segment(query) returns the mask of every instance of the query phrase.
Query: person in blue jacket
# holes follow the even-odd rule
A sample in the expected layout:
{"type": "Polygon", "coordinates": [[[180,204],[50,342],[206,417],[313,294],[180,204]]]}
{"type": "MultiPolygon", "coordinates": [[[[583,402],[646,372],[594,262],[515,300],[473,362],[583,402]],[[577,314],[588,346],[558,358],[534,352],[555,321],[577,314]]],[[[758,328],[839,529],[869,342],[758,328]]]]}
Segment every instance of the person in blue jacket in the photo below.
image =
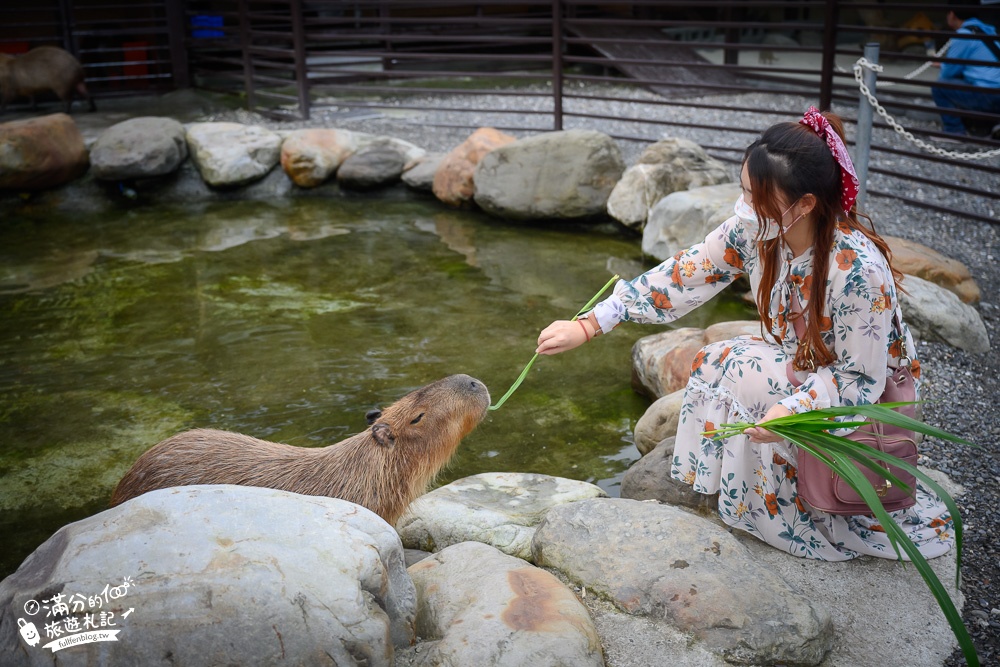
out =
{"type": "MultiPolygon", "coordinates": [[[[948,1],[953,7],[946,16],[947,25],[957,32],[947,53],[949,59],[977,61],[982,64],[942,63],[938,82],[975,86],[980,90],[960,90],[936,86],[931,89],[935,104],[941,109],[960,109],[1000,114],[1000,41],[962,38],[962,35],[983,36],[997,36],[996,27],[985,23],[976,16],[969,0],[948,1]]],[[[968,129],[959,116],[941,113],[942,124],[945,132],[964,136],[968,134],[968,129]]],[[[994,131],[1000,131],[999,119],[994,131]]]]}

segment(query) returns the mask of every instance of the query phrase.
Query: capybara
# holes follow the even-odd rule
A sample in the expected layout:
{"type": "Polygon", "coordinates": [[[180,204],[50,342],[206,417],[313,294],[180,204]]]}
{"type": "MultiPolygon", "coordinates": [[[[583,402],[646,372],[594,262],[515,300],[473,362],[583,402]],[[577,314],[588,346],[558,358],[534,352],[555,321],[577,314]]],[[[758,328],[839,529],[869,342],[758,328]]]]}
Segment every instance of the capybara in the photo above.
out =
{"type": "Polygon", "coordinates": [[[85,85],[83,68],[74,56],[60,48],[49,46],[39,46],[20,56],[11,56],[7,54],[0,54],[0,110],[5,110],[8,103],[19,98],[28,98],[33,108],[36,108],[36,95],[52,92],[66,104],[66,113],[70,113],[74,94],[78,94],[89,101],[91,112],[97,108],[85,85]]]}
{"type": "Polygon", "coordinates": [[[111,500],[111,507],[152,490],[177,486],[207,484],[232,484],[273,488],[305,494],[329,496],[354,502],[370,509],[392,525],[415,498],[423,494],[440,469],[448,462],[462,440],[484,417],[491,400],[485,384],[467,375],[453,375],[411,392],[387,408],[367,413],[370,428],[335,444],[320,448],[305,448],[261,440],[245,435],[210,429],[190,430],[166,439],[143,454],[117,485],[111,500]]]}

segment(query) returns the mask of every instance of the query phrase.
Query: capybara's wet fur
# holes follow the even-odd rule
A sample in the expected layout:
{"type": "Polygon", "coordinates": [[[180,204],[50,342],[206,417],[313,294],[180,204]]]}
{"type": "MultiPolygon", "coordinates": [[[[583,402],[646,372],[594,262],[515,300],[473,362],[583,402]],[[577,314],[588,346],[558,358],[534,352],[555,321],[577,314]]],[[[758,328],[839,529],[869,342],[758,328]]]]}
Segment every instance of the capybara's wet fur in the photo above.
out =
{"type": "Polygon", "coordinates": [[[11,56],[7,54],[0,54],[0,110],[4,110],[9,102],[22,98],[27,98],[35,109],[37,96],[52,93],[65,103],[67,114],[71,110],[74,93],[88,100],[91,112],[95,110],[95,104],[86,87],[84,80],[84,70],[75,57],[65,50],[50,46],[39,46],[20,56],[11,56]]]}
{"type": "Polygon", "coordinates": [[[467,375],[453,375],[408,394],[384,410],[368,412],[369,429],[324,448],[305,448],[265,441],[245,435],[210,429],[191,430],[166,439],[143,454],[117,485],[111,500],[112,507],[152,490],[184,485],[229,484],[274,488],[303,494],[336,497],[365,506],[393,525],[413,499],[423,494],[440,469],[448,462],[462,440],[484,418],[491,398],[483,383],[467,375]]]}

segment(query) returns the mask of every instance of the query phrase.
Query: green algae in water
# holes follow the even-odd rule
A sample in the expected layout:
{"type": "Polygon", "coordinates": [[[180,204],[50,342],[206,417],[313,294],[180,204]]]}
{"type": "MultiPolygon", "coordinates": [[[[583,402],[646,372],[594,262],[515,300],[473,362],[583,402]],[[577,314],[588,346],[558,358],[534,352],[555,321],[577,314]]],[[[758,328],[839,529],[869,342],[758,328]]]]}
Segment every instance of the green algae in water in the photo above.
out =
{"type": "Polygon", "coordinates": [[[3,483],[0,493],[0,512],[19,513],[36,506],[65,510],[109,501],[110,491],[135,460],[148,446],[182,429],[192,421],[192,414],[169,402],[154,397],[111,392],[71,391],[54,394],[20,396],[13,399],[13,406],[0,422],[0,429],[5,445],[0,452],[0,473],[3,483]],[[80,430],[72,434],[65,431],[67,424],[80,424],[80,430]],[[69,440],[74,444],[70,447],[59,445],[69,440]]]}
{"type": "MultiPolygon", "coordinates": [[[[0,339],[0,468],[4,476],[4,532],[15,537],[1,565],[5,575],[62,524],[103,509],[117,479],[140,453],[171,433],[194,427],[222,428],[305,447],[329,445],[365,428],[365,413],[445,375],[465,372],[486,382],[495,400],[508,388],[533,352],[538,332],[554,319],[566,318],[622,265],[647,268],[636,237],[611,225],[514,226],[473,212],[445,210],[434,202],[319,199],[131,209],[95,218],[11,219],[0,230],[0,339]]],[[[630,348],[637,338],[663,330],[654,326],[624,326],[572,353],[539,359],[518,391],[466,439],[438,483],[488,471],[537,472],[596,482],[615,494],[618,477],[638,455],[631,442],[631,430],[650,402],[630,389],[630,348]]],[[[743,319],[753,312],[735,297],[722,296],[676,326],[702,326],[721,319],[743,319]]]]}
{"type": "Polygon", "coordinates": [[[293,284],[279,282],[266,277],[251,278],[243,276],[236,276],[225,280],[221,284],[204,287],[203,294],[221,308],[226,308],[245,313],[253,313],[282,311],[290,317],[297,319],[308,319],[315,315],[346,312],[365,306],[365,302],[346,299],[331,298],[328,294],[306,291],[293,284]]]}

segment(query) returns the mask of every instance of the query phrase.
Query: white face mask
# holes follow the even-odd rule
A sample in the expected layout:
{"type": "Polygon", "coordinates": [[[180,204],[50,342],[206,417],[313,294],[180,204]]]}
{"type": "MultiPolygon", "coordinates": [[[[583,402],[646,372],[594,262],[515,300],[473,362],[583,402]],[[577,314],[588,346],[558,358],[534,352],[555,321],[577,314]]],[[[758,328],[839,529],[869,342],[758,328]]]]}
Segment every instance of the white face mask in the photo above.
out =
{"type": "MultiPolygon", "coordinates": [[[[742,223],[750,234],[755,237],[759,229],[760,225],[755,212],[752,206],[746,202],[742,193],[734,206],[734,214],[742,223]]],[[[777,222],[770,219],[765,220],[766,225],[763,236],[763,240],[768,240],[778,237],[779,227],[777,222]]],[[[805,215],[801,215],[783,227],[783,231],[786,233],[805,215]]],[[[791,205],[782,215],[782,219],[792,209],[791,205]]]]}

